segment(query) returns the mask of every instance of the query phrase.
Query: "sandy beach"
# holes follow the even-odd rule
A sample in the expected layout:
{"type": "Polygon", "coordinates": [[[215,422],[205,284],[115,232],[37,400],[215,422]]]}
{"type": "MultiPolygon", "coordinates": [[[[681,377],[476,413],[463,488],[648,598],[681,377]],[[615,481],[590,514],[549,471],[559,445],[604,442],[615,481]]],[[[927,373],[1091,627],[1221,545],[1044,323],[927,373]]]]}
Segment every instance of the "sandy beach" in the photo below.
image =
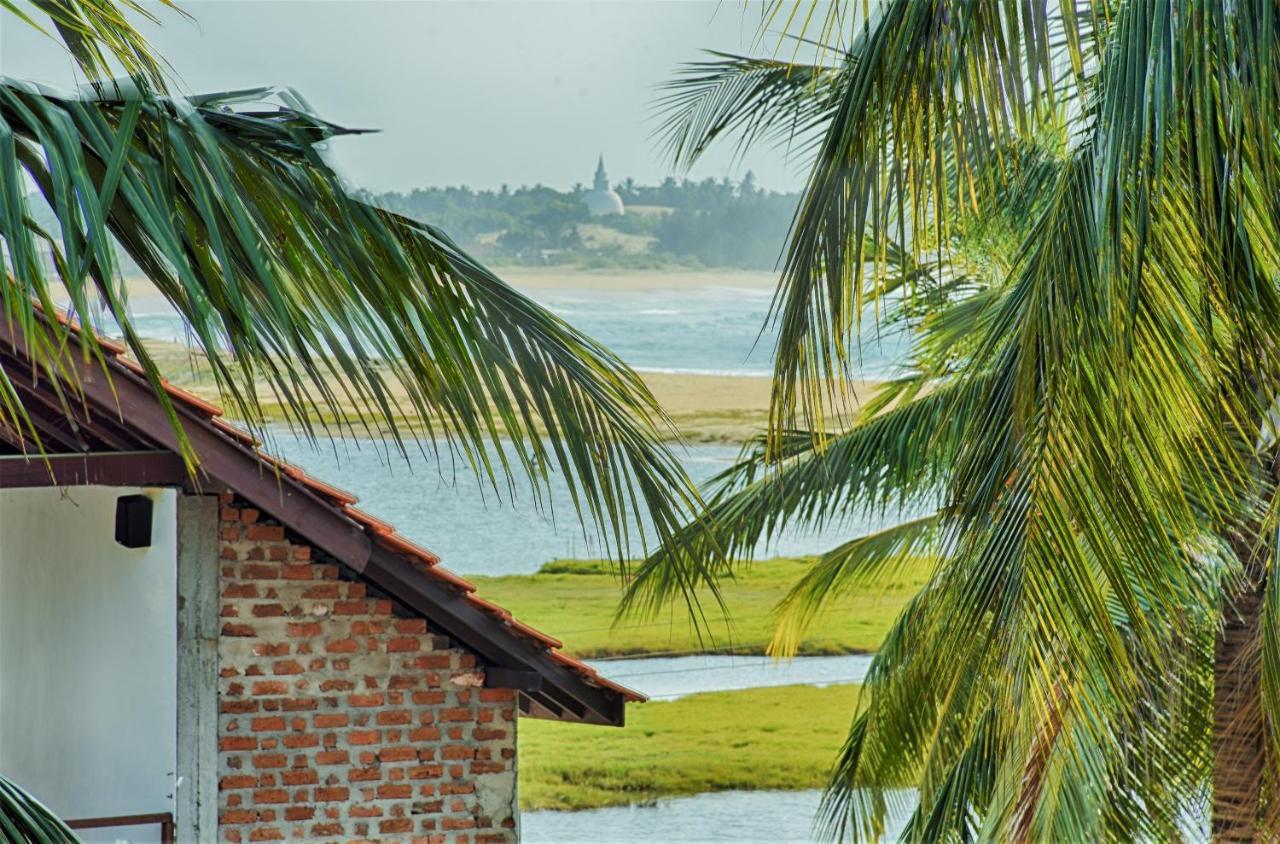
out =
{"type": "MultiPolygon", "coordinates": [[[[641,371],[642,376],[673,423],[678,436],[692,442],[743,442],[767,426],[770,397],[770,378],[750,375],[693,374],[641,371]]],[[[510,267],[496,270],[502,278],[535,297],[547,291],[606,290],[629,292],[703,289],[713,287],[771,290],[777,281],[773,273],[723,270],[644,271],[624,270],[583,271],[572,268],[544,268],[510,267]]],[[[208,398],[217,399],[211,379],[201,365],[192,366],[191,357],[175,345],[157,342],[151,345],[171,379],[208,398]]],[[[146,279],[129,280],[130,305],[139,312],[163,307],[159,295],[146,279]]],[[[874,390],[874,382],[855,383],[855,403],[860,403],[874,390]]],[[[275,399],[264,386],[258,391],[270,415],[275,399]]]]}
{"type": "Polygon", "coordinates": [[[715,287],[774,290],[778,282],[778,275],[773,272],[738,270],[630,270],[623,269],[587,270],[570,267],[504,267],[494,269],[498,276],[520,290],[532,292],[547,290],[611,290],[633,292],[692,289],[715,287]]]}
{"type": "MultiPolygon", "coordinates": [[[[773,272],[725,269],[703,270],[641,270],[619,269],[587,270],[574,267],[538,267],[510,266],[492,268],[499,277],[516,288],[534,295],[542,291],[612,290],[622,292],[647,292],[667,290],[686,290],[704,288],[732,288],[773,291],[778,283],[778,274],[773,272]]],[[[151,282],[142,276],[125,279],[132,306],[138,307],[147,304],[147,299],[159,296],[151,282]]]]}

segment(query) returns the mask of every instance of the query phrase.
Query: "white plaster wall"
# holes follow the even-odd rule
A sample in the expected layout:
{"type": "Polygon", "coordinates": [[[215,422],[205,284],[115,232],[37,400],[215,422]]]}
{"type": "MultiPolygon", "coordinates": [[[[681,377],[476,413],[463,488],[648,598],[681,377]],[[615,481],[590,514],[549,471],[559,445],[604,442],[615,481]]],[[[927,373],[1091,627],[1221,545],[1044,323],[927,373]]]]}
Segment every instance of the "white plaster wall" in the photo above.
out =
{"type": "MultiPolygon", "coordinates": [[[[0,770],[66,818],[171,812],[176,750],[176,494],[174,490],[79,487],[0,490],[0,770]],[[155,502],[151,547],[128,550],[113,541],[116,497],[147,493],[155,502]]],[[[156,831],[135,829],[131,837],[144,841],[156,831]]]]}

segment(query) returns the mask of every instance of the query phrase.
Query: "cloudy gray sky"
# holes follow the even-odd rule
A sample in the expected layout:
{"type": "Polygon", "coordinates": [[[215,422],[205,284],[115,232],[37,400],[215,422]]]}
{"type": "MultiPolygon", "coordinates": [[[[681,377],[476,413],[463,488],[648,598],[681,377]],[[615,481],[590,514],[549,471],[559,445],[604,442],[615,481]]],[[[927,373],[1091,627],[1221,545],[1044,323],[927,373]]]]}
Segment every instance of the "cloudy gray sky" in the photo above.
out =
{"type": "MultiPolygon", "coordinates": [[[[343,140],[336,151],[345,173],[357,184],[376,190],[463,183],[479,187],[541,183],[563,188],[590,180],[598,152],[604,152],[611,177],[654,182],[671,172],[651,136],[654,89],[682,61],[696,60],[703,48],[768,54],[777,47],[776,39],[757,44],[759,9],[735,0],[580,0],[571,3],[536,0],[201,0],[180,4],[195,20],[163,12],[163,26],[147,32],[192,92],[270,84],[297,86],[325,118],[346,125],[380,128],[381,134],[343,140]]],[[[76,73],[59,46],[0,11],[0,73],[69,85],[76,73]]],[[[790,190],[800,184],[799,170],[777,151],[762,148],[738,164],[726,149],[696,167],[691,176],[738,177],[750,167],[765,187],[790,190]]]]}

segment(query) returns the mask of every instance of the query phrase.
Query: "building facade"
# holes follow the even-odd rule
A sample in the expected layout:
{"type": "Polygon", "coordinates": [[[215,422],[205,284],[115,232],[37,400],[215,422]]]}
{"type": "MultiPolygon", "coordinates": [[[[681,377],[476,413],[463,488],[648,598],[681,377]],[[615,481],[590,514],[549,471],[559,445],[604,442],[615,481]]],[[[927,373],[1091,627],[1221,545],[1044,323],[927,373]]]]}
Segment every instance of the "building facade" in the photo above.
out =
{"type": "Polygon", "coordinates": [[[444,568],[436,556],[355,507],[354,497],[266,454],[251,437],[220,420],[217,408],[175,387],[167,387],[184,435],[201,462],[194,475],[181,458],[178,434],[141,374],[109,346],[105,371],[75,355],[84,400],[67,409],[47,379],[32,378],[23,340],[0,325],[0,363],[41,433],[45,454],[23,432],[0,426],[0,721],[0,770],[84,831],[88,841],[277,841],[502,842],[518,840],[518,717],[621,726],[626,702],[644,699],[559,651],[561,643],[475,594],[475,586],[444,568]]]}

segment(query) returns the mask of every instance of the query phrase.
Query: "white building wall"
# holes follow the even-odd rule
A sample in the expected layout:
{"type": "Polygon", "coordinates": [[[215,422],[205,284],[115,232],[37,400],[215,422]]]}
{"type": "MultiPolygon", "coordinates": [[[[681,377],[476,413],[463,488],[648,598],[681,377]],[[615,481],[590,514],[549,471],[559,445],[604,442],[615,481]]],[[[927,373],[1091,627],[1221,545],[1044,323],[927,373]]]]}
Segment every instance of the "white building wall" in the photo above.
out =
{"type": "MultiPolygon", "coordinates": [[[[94,487],[0,490],[0,772],[31,791],[57,813],[66,818],[172,812],[176,748],[176,491],[94,487]],[[147,494],[155,501],[151,547],[127,550],[114,541],[115,501],[120,495],[147,494]]],[[[156,830],[129,830],[136,841],[156,836],[156,830]]]]}

